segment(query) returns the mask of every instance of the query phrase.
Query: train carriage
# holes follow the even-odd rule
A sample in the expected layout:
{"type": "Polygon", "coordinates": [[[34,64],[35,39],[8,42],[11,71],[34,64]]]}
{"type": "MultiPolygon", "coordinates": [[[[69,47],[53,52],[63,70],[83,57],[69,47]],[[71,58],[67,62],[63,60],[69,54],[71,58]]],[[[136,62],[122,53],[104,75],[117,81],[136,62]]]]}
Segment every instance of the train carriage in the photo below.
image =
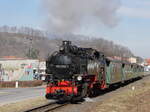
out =
{"type": "Polygon", "coordinates": [[[106,81],[107,85],[109,85],[117,83],[122,82],[122,83],[126,81],[131,80],[138,77],[142,77],[144,73],[144,68],[141,66],[137,64],[132,64],[128,62],[115,60],[106,59],[106,81]]]}
{"type": "Polygon", "coordinates": [[[123,77],[123,73],[121,72],[123,72],[122,68],[122,64],[121,61],[113,60],[108,60],[107,58],[106,64],[107,62],[106,67],[106,83],[110,85],[110,84],[115,83],[117,83],[121,81],[123,77]]]}

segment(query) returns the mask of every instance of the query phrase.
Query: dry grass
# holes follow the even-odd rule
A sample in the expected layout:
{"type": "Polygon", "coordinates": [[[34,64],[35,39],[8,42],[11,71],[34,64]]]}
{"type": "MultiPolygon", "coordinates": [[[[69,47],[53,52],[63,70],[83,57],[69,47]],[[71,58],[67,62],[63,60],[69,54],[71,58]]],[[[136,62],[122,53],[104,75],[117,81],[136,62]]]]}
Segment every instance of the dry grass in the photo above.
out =
{"type": "Polygon", "coordinates": [[[126,111],[131,112],[149,112],[150,106],[150,81],[148,82],[142,82],[139,87],[139,85],[134,87],[131,85],[128,86],[128,89],[126,89],[114,95],[114,96],[107,100],[103,102],[99,103],[98,102],[96,108],[91,112],[128,112],[126,111]]]}
{"type": "Polygon", "coordinates": [[[13,87],[15,87],[15,81],[5,81],[7,82],[0,81],[0,88],[13,87]]]}
{"type": "Polygon", "coordinates": [[[21,112],[35,107],[46,104],[47,102],[48,104],[48,100],[47,100],[43,97],[36,97],[38,98],[30,99],[26,100],[15,103],[9,104],[4,105],[0,106],[0,112],[21,112]]]}
{"type": "MultiPolygon", "coordinates": [[[[35,81],[19,81],[19,87],[30,87],[41,86],[43,83],[43,81],[39,80],[35,81]]],[[[0,81],[0,88],[14,88],[15,87],[15,83],[17,82],[13,81],[5,81],[7,82],[0,81]]]]}

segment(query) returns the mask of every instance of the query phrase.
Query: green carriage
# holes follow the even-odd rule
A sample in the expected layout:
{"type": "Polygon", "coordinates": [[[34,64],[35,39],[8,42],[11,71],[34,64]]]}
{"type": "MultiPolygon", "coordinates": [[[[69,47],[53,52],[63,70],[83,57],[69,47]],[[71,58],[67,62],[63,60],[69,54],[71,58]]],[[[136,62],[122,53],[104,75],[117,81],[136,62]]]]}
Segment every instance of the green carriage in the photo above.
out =
{"type": "Polygon", "coordinates": [[[105,68],[106,76],[106,81],[107,85],[110,85],[116,83],[124,82],[135,78],[142,77],[144,73],[144,68],[141,66],[137,64],[132,64],[128,62],[124,61],[114,60],[110,59],[106,59],[106,68],[105,66],[106,70],[105,68]]]}

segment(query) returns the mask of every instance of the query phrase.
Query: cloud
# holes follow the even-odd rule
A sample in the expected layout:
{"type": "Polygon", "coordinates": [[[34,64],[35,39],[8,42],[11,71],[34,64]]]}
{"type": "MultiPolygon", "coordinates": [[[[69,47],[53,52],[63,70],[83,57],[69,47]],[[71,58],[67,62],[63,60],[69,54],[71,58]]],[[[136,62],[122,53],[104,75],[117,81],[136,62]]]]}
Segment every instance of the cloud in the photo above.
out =
{"type": "Polygon", "coordinates": [[[123,5],[127,6],[131,6],[137,8],[137,7],[140,8],[147,8],[145,7],[149,8],[150,4],[150,1],[148,0],[123,0],[121,1],[123,5]]]}
{"type": "Polygon", "coordinates": [[[138,0],[140,1],[136,0],[135,1],[135,3],[138,5],[140,5],[144,7],[144,6],[147,7],[145,6],[150,6],[150,1],[138,0]]]}
{"type": "Polygon", "coordinates": [[[142,8],[131,8],[123,6],[121,7],[120,8],[117,12],[121,15],[130,17],[135,18],[146,19],[150,19],[150,9],[142,8]]]}
{"type": "MultiPolygon", "coordinates": [[[[45,16],[47,19],[46,25],[47,29],[51,31],[52,32],[63,32],[61,33],[68,32],[72,32],[77,29],[79,29],[86,24],[84,24],[83,23],[85,22],[83,21],[89,21],[89,18],[93,17],[92,18],[93,23],[94,21],[99,20],[98,22],[100,22],[109,27],[112,27],[117,25],[118,21],[118,19],[116,15],[116,12],[120,6],[120,0],[43,0],[43,7],[46,13],[45,16]]],[[[96,22],[93,24],[97,24],[96,22]]],[[[86,23],[88,24],[90,22],[86,23]]]]}

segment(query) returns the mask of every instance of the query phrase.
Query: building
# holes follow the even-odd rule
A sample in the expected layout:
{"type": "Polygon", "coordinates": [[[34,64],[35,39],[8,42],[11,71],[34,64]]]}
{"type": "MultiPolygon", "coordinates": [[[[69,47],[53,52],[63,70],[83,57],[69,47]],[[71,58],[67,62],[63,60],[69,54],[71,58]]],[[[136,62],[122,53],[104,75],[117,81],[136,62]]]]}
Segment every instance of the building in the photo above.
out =
{"type": "Polygon", "coordinates": [[[146,66],[145,65],[144,69],[147,73],[148,72],[150,71],[150,65],[146,66]]]}
{"type": "Polygon", "coordinates": [[[150,59],[146,59],[145,61],[147,65],[150,65],[150,59]]]}
{"type": "Polygon", "coordinates": [[[10,57],[6,57],[4,58],[0,58],[0,80],[4,81],[8,81],[21,80],[21,81],[28,80],[34,80],[36,74],[40,74],[44,75],[45,73],[45,69],[46,69],[45,65],[45,61],[41,61],[36,59],[26,59],[22,58],[10,57]]]}
{"type": "Polygon", "coordinates": [[[131,63],[137,63],[137,59],[135,57],[131,57],[127,59],[129,60],[128,61],[131,63]]]}

